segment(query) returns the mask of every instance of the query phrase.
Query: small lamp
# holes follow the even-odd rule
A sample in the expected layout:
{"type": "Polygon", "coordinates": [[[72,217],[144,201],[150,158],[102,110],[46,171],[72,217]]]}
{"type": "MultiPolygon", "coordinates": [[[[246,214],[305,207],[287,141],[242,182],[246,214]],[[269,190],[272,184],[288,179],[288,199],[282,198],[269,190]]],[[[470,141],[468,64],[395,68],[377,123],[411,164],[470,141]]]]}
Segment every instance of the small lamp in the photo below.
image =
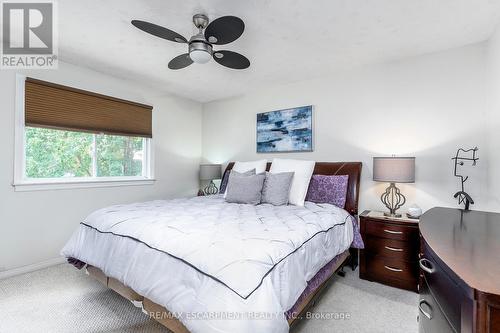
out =
{"type": "Polygon", "coordinates": [[[205,181],[210,181],[210,183],[204,188],[203,193],[206,195],[213,194],[217,194],[218,189],[212,180],[217,179],[221,179],[221,164],[200,164],[200,180],[205,181]]]}
{"type": "Polygon", "coordinates": [[[405,197],[396,186],[395,183],[415,183],[415,157],[373,157],[373,180],[380,182],[389,182],[390,186],[386,190],[381,196],[381,200],[388,209],[390,211],[383,214],[386,216],[393,217],[401,217],[401,214],[396,213],[397,209],[404,205],[406,201],[405,197]]]}

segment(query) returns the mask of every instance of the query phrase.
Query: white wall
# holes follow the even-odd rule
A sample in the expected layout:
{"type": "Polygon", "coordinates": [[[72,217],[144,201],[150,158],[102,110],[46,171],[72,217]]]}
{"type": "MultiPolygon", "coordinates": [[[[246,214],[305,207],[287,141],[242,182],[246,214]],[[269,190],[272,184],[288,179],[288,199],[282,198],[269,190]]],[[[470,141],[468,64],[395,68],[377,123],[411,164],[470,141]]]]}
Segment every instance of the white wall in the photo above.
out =
{"type": "Polygon", "coordinates": [[[490,113],[488,122],[490,127],[489,132],[489,145],[488,150],[490,158],[490,165],[489,172],[490,186],[489,191],[491,195],[491,207],[500,207],[500,177],[499,173],[500,169],[500,25],[496,30],[491,39],[488,46],[487,61],[490,87],[489,96],[489,105],[490,113]]]}
{"type": "Polygon", "coordinates": [[[499,146],[500,132],[500,41],[500,30],[490,43],[475,45],[388,64],[374,65],[340,73],[331,77],[250,91],[244,96],[204,105],[160,93],[151,89],[82,68],[62,63],[58,71],[48,70],[25,73],[29,76],[153,105],[156,184],[148,186],[140,186],[30,192],[15,192],[13,186],[15,71],[0,71],[0,133],[2,158],[0,164],[0,272],[57,258],[60,249],[81,220],[95,209],[113,204],[194,194],[198,188],[197,173],[201,155],[205,161],[223,163],[233,160],[246,160],[260,158],[286,157],[327,161],[360,161],[364,162],[361,189],[360,209],[383,209],[379,197],[386,185],[372,182],[371,157],[378,155],[412,155],[417,157],[417,182],[412,185],[401,185],[410,205],[416,203],[425,209],[438,205],[457,207],[452,195],[458,188],[459,182],[452,174],[452,157],[458,147],[480,146],[478,167],[466,169],[471,177],[466,189],[476,201],[475,209],[500,211],[500,178],[496,173],[500,166],[499,146]],[[309,104],[314,105],[314,153],[257,154],[255,142],[256,113],[309,104]]]}
{"type": "Polygon", "coordinates": [[[331,77],[252,91],[241,97],[205,104],[203,114],[203,156],[206,161],[223,163],[228,161],[280,157],[307,159],[319,161],[363,161],[360,209],[383,209],[379,196],[387,185],[372,182],[372,156],[397,154],[416,157],[417,172],[415,185],[400,185],[408,200],[408,204],[415,203],[425,209],[439,205],[456,207],[456,203],[452,196],[458,190],[459,182],[452,174],[452,159],[458,147],[480,147],[481,162],[474,168],[469,168],[470,177],[466,189],[476,201],[475,209],[489,209],[487,185],[488,155],[487,144],[486,72],[485,68],[486,44],[479,44],[430,55],[422,56],[387,64],[375,65],[341,73],[331,77]],[[314,153],[256,154],[256,113],[309,104],[314,105],[314,153]]]}
{"type": "Polygon", "coordinates": [[[196,194],[198,186],[198,168],[201,156],[201,131],[202,109],[199,103],[159,93],[147,87],[143,87],[89,70],[61,63],[58,70],[42,70],[23,73],[29,76],[126,99],[153,105],[153,131],[155,151],[155,175],[157,180],[154,185],[105,188],[80,189],[24,192],[15,192],[12,186],[13,177],[15,95],[15,71],[0,71],[0,137],[1,147],[0,182],[0,271],[10,270],[21,266],[43,262],[58,257],[61,248],[82,219],[94,210],[113,204],[196,194]]]}

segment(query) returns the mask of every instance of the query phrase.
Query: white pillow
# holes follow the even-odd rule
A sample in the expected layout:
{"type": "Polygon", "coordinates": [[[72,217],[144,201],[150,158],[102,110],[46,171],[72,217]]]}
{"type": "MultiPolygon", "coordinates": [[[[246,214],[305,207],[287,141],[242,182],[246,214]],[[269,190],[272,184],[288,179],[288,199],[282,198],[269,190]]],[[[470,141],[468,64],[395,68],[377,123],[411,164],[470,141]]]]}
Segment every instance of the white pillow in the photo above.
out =
{"type": "Polygon", "coordinates": [[[315,166],[315,162],[311,161],[288,159],[283,159],[275,158],[272,162],[270,170],[270,173],[290,172],[294,172],[294,176],[291,185],[289,197],[289,203],[298,206],[304,206],[304,203],[308,188],[315,166]]]}
{"type": "Polygon", "coordinates": [[[244,162],[236,161],[232,169],[233,170],[237,172],[242,173],[255,169],[257,175],[258,174],[266,171],[267,160],[263,159],[264,160],[260,160],[244,162]]]}

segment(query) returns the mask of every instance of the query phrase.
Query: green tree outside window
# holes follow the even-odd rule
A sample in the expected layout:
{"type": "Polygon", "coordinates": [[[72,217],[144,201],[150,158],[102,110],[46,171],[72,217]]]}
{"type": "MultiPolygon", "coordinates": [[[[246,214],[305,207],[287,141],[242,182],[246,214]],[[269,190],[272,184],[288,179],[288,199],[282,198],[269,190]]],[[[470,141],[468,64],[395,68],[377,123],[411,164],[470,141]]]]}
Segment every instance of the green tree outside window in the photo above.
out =
{"type": "Polygon", "coordinates": [[[144,138],[87,133],[30,127],[26,127],[26,166],[25,173],[27,178],[92,177],[141,176],[143,168],[144,138]]]}

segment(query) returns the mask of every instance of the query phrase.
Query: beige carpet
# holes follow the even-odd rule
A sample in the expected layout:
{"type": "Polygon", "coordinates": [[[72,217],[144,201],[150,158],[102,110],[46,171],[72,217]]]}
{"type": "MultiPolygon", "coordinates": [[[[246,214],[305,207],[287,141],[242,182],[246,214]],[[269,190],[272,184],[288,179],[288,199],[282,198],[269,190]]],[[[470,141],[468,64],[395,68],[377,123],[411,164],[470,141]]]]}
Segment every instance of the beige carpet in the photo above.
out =
{"type": "MultiPolygon", "coordinates": [[[[168,333],[169,331],[150,319],[126,300],[71,266],[65,264],[0,281],[0,333],[28,333],[104,332],[108,333],[115,332],[168,333]]],[[[312,311],[318,318],[303,321],[292,331],[297,333],[346,332],[382,332],[386,333],[397,332],[417,332],[417,294],[396,289],[358,279],[358,273],[348,270],[345,278],[338,277],[312,311]],[[324,319],[334,313],[348,313],[350,317],[346,319],[324,319]]]]}

